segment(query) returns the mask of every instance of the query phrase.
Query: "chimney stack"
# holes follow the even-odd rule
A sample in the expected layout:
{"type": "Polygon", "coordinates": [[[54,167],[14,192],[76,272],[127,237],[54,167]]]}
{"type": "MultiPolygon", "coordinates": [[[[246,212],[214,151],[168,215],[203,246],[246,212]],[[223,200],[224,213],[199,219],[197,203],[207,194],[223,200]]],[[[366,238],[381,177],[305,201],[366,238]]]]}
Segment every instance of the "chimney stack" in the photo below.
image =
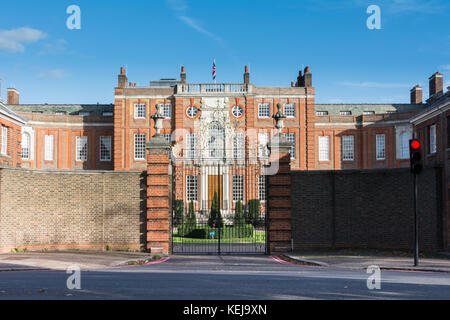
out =
{"type": "Polygon", "coordinates": [[[422,88],[419,86],[421,85],[415,85],[410,91],[410,103],[413,104],[422,104],[422,98],[423,100],[422,93],[422,88]]]}
{"type": "Polygon", "coordinates": [[[118,77],[118,87],[121,88],[126,88],[128,79],[127,78],[126,74],[125,69],[124,67],[121,67],[119,76],[118,77]]]}
{"type": "Polygon", "coordinates": [[[443,92],[443,76],[441,73],[437,72],[436,71],[429,79],[429,92],[430,98],[436,95],[441,95],[443,92]]]}
{"type": "Polygon", "coordinates": [[[311,74],[310,69],[308,65],[304,70],[303,81],[304,87],[312,87],[312,72],[311,74]]]}
{"type": "Polygon", "coordinates": [[[245,67],[244,80],[244,84],[249,84],[250,82],[250,78],[249,69],[247,65],[245,67]]]}
{"type": "Polygon", "coordinates": [[[181,68],[181,72],[180,76],[181,82],[182,84],[186,84],[186,75],[185,66],[182,66],[181,68]]]}
{"type": "Polygon", "coordinates": [[[19,103],[19,98],[20,94],[18,90],[13,88],[8,88],[7,91],[7,104],[10,105],[18,105],[19,103]]]}
{"type": "Polygon", "coordinates": [[[302,75],[302,71],[300,70],[299,69],[299,74],[297,78],[296,86],[299,87],[304,87],[304,79],[302,75]]]}

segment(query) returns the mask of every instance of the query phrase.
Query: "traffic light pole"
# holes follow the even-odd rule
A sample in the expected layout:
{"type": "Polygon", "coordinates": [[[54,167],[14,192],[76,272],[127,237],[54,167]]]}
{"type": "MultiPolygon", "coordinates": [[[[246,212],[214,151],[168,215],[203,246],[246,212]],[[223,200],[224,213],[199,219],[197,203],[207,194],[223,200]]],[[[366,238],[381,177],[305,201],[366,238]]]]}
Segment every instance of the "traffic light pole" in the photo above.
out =
{"type": "Polygon", "coordinates": [[[418,234],[418,214],[417,210],[418,204],[418,185],[417,181],[418,179],[418,175],[414,174],[413,182],[414,188],[414,266],[418,266],[419,264],[419,253],[418,234]]]}

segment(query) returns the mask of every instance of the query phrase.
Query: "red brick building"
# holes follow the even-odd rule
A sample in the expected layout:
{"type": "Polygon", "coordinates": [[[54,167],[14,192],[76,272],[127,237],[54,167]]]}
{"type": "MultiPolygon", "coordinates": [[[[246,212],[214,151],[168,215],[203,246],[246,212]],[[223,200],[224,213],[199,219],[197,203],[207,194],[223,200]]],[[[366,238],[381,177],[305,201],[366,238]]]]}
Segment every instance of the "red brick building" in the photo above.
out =
{"type": "Polygon", "coordinates": [[[444,232],[444,242],[450,248],[450,212],[449,208],[450,202],[450,164],[449,160],[450,150],[450,87],[447,88],[447,92],[444,92],[443,83],[443,75],[437,72],[429,78],[430,96],[427,102],[427,107],[412,118],[411,121],[414,127],[415,136],[422,141],[424,158],[423,160],[426,167],[438,167],[442,168],[442,174],[441,178],[442,184],[442,212],[443,226],[448,232],[444,232]]]}
{"type": "MultiPolygon", "coordinates": [[[[408,140],[412,137],[413,128],[410,120],[414,115],[423,111],[428,105],[422,103],[421,87],[416,86],[411,91],[411,101],[407,104],[315,104],[315,92],[309,67],[300,71],[296,81],[285,87],[258,87],[251,83],[249,69],[245,68],[243,82],[231,84],[192,84],[187,81],[186,69],[182,67],[180,79],[165,79],[150,82],[148,86],[140,86],[128,81],[125,69],[121,68],[115,93],[114,105],[29,105],[19,104],[19,91],[8,88],[8,107],[27,122],[21,126],[22,144],[22,157],[16,161],[26,168],[70,170],[75,169],[129,171],[146,171],[146,144],[155,133],[152,117],[159,105],[164,116],[162,133],[174,143],[179,157],[208,159],[220,156],[234,160],[251,159],[260,164],[267,162],[268,151],[267,146],[274,133],[274,122],[273,117],[279,103],[286,117],[283,132],[293,144],[291,150],[291,166],[293,170],[327,170],[407,167],[409,162],[408,140]]],[[[202,171],[195,171],[182,177],[184,187],[179,194],[184,200],[211,197],[209,187],[214,181],[207,177],[198,177],[202,171]]],[[[233,181],[231,176],[225,182],[224,197],[232,197],[235,188],[240,193],[242,181],[233,181]]],[[[257,185],[246,198],[263,198],[263,183],[258,181],[257,185]]],[[[255,183],[259,173],[255,170],[255,183]]]]}

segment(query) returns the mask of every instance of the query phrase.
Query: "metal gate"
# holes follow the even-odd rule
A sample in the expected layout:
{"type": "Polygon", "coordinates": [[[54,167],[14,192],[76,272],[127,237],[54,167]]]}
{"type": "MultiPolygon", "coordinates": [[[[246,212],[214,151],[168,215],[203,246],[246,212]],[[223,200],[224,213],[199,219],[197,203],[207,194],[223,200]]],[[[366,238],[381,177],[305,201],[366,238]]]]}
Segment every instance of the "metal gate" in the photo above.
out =
{"type": "Polygon", "coordinates": [[[267,207],[267,176],[263,174],[266,163],[259,161],[250,162],[244,159],[238,159],[226,160],[213,157],[202,159],[188,160],[184,159],[173,161],[172,178],[173,193],[172,198],[172,253],[177,254],[249,254],[256,253],[267,254],[267,207]]]}

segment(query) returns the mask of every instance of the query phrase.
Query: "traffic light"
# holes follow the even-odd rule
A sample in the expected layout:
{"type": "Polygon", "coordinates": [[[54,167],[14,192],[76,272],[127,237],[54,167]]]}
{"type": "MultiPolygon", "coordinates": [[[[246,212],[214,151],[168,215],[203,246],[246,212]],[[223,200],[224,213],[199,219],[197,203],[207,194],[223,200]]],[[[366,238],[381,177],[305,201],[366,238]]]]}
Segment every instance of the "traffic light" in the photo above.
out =
{"type": "Polygon", "coordinates": [[[422,155],[421,144],[419,140],[417,139],[411,139],[409,144],[410,148],[410,161],[411,173],[415,174],[419,174],[421,171],[423,166],[422,165],[422,155]]]}

